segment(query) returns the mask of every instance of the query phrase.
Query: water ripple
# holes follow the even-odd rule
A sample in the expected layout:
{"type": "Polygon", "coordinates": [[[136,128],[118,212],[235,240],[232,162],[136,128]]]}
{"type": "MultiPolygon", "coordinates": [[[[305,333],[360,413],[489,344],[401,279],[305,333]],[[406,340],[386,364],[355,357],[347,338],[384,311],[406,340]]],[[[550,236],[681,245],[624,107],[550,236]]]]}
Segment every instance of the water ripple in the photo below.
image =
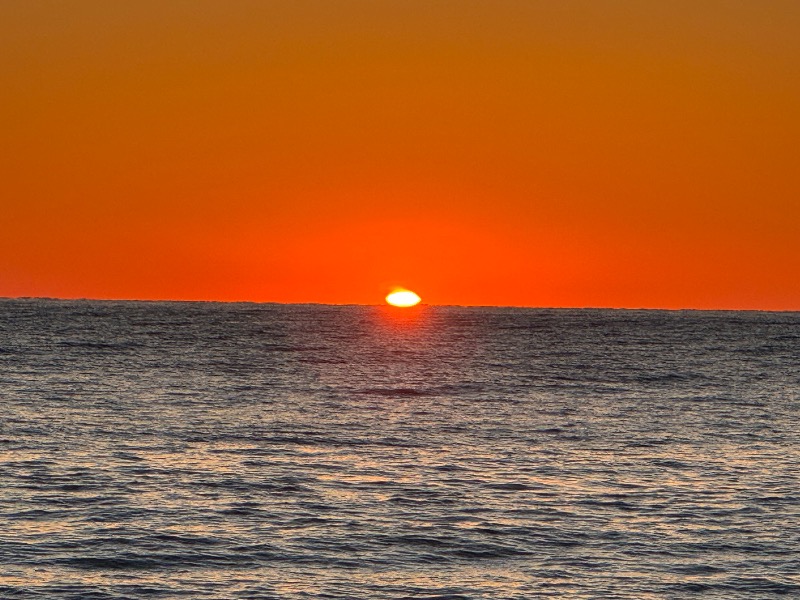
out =
{"type": "Polygon", "coordinates": [[[739,599],[800,596],[800,376],[800,314],[428,308],[409,318],[374,307],[351,307],[2,300],[0,314],[0,597],[33,599],[230,598],[356,598],[463,599],[593,598],[642,599],[693,597],[739,599]]]}

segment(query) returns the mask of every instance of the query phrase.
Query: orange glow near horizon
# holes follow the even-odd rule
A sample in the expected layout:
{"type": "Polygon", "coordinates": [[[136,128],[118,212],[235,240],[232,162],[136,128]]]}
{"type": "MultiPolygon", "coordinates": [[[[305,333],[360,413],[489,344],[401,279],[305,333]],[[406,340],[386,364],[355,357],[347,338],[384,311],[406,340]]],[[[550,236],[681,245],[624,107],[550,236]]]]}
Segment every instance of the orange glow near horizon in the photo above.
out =
{"type": "Polygon", "coordinates": [[[576,0],[572,2],[444,0],[324,2],[320,0],[137,2],[86,1],[71,3],[0,2],[0,139],[0,296],[29,296],[372,304],[398,282],[424,292],[426,304],[800,310],[800,168],[800,10],[795,0],[745,3],[576,0]]]}

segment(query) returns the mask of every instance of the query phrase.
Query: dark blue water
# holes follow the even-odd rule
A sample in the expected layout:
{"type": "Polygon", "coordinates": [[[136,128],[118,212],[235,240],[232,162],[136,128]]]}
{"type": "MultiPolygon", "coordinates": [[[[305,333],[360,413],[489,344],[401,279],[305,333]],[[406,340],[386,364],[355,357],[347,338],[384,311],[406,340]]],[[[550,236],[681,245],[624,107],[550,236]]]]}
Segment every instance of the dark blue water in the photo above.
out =
{"type": "Polygon", "coordinates": [[[414,309],[289,305],[5,300],[0,305],[0,598],[344,598],[761,598],[800,594],[800,313],[679,312],[421,307],[414,309]]]}

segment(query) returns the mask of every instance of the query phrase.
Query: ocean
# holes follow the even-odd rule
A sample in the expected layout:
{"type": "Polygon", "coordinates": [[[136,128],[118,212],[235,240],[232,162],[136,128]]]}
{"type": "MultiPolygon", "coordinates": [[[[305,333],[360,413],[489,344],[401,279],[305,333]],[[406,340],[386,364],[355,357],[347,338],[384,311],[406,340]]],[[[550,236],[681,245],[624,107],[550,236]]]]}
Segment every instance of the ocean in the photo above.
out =
{"type": "Polygon", "coordinates": [[[0,300],[0,598],[7,599],[447,599],[610,598],[615,599],[800,597],[800,313],[534,309],[419,306],[413,309],[367,306],[24,300],[0,300]]]}

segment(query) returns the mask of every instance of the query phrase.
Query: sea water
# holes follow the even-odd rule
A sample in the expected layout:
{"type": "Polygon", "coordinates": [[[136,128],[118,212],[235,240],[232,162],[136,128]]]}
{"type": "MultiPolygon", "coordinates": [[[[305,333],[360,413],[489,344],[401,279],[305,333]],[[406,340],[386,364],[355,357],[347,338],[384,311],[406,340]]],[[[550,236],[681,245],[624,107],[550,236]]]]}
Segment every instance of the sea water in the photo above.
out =
{"type": "Polygon", "coordinates": [[[0,300],[0,597],[61,599],[164,598],[437,598],[748,598],[800,595],[800,313],[510,309],[504,308],[334,306],[306,305],[0,300]]]}

